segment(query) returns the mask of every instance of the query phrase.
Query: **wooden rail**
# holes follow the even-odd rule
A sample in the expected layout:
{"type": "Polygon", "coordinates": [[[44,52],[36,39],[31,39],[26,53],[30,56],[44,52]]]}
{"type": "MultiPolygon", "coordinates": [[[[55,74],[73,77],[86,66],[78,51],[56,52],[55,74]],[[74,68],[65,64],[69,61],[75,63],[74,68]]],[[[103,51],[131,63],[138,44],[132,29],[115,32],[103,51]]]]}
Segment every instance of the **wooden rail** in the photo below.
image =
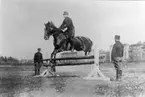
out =
{"type": "MultiPolygon", "coordinates": [[[[81,62],[71,63],[73,62],[67,63],[69,62],[65,63],[59,63],[54,66],[69,66],[82,65],[89,65],[94,64],[94,61],[90,61],[88,62],[81,62]]],[[[51,65],[44,64],[43,66],[48,67],[46,66],[50,66],[51,65]]]]}
{"type": "MultiPolygon", "coordinates": [[[[81,57],[83,56],[79,57],[72,57],[60,58],[54,58],[51,60],[74,60],[87,59],[94,59],[94,58],[93,54],[92,56],[85,56],[81,57]]],[[[43,61],[50,61],[50,59],[43,59],[43,61]]]]}

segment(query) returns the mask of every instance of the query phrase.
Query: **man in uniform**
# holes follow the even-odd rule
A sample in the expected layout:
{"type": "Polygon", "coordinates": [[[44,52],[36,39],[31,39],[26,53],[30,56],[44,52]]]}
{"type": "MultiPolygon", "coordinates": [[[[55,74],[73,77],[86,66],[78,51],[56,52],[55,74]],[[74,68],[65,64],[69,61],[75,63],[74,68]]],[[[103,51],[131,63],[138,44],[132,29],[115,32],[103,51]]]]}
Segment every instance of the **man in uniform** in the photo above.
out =
{"type": "Polygon", "coordinates": [[[116,70],[116,78],[117,82],[119,80],[121,80],[122,74],[122,60],[124,49],[123,51],[124,47],[123,45],[120,41],[120,36],[119,35],[115,35],[115,45],[114,43],[111,55],[111,59],[114,64],[114,66],[116,70]]]}
{"type": "Polygon", "coordinates": [[[72,39],[73,39],[75,33],[75,29],[71,18],[69,17],[68,16],[68,12],[64,11],[63,15],[64,17],[64,19],[62,25],[58,28],[62,30],[66,29],[64,32],[67,38],[67,42],[66,45],[67,47],[69,42],[71,44],[71,48],[69,49],[73,50],[74,46],[72,39]]]}
{"type": "Polygon", "coordinates": [[[38,52],[35,53],[34,57],[35,71],[35,75],[40,75],[40,71],[41,65],[43,62],[43,57],[41,52],[41,48],[38,48],[38,52]]]}

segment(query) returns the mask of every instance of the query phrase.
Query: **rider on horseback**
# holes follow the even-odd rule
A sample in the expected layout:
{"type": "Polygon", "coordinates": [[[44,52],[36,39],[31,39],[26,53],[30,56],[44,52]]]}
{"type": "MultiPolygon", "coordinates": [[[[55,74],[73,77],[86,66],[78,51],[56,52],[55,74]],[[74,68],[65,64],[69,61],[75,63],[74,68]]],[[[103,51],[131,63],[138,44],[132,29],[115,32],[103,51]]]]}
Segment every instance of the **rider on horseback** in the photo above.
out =
{"type": "Polygon", "coordinates": [[[75,32],[74,26],[71,18],[69,17],[68,16],[68,12],[64,11],[63,15],[64,17],[64,19],[62,25],[58,28],[62,30],[66,29],[64,32],[67,38],[66,46],[68,47],[68,43],[70,43],[71,47],[70,50],[73,50],[74,47],[73,40],[72,40],[74,36],[75,32]]]}

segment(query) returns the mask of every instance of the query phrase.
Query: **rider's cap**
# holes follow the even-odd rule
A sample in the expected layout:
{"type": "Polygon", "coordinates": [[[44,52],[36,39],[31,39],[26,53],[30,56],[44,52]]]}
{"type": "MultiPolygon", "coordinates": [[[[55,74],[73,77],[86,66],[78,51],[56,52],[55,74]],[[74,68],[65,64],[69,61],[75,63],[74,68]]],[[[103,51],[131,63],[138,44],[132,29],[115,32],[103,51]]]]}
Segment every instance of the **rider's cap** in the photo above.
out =
{"type": "Polygon", "coordinates": [[[119,39],[118,40],[120,39],[120,35],[115,35],[115,39],[119,39]]]}
{"type": "Polygon", "coordinates": [[[41,50],[41,48],[38,48],[38,50],[41,50]]]}
{"type": "Polygon", "coordinates": [[[66,11],[64,11],[63,15],[68,15],[68,12],[66,11]]]}

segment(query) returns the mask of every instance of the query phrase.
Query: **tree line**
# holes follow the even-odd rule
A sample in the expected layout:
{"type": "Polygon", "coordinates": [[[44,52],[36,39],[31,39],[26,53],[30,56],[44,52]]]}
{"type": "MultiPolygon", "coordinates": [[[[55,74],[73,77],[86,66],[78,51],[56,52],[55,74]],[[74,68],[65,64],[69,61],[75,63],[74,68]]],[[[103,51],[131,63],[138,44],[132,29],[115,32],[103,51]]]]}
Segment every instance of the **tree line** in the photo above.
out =
{"type": "Polygon", "coordinates": [[[0,63],[15,63],[19,62],[19,60],[15,58],[11,57],[5,57],[7,56],[3,57],[5,56],[0,56],[0,63]]]}

